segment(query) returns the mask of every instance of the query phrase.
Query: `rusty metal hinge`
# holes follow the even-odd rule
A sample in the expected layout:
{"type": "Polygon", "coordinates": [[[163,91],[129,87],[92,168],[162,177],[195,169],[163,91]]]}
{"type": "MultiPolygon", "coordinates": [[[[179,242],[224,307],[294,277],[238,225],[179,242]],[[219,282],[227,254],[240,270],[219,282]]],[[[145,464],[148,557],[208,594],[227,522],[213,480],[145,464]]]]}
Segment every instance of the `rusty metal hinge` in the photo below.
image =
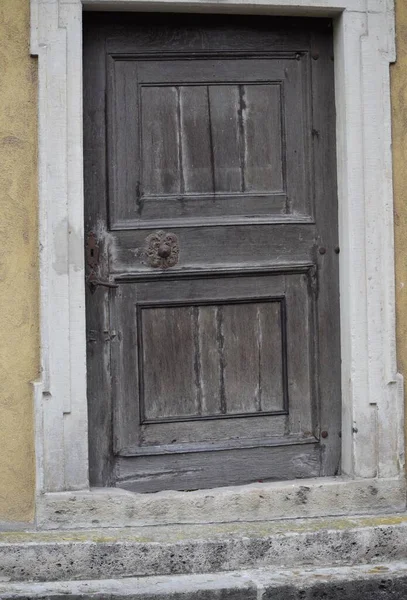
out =
{"type": "Polygon", "coordinates": [[[88,276],[87,278],[87,282],[91,289],[91,291],[93,291],[99,286],[110,288],[117,288],[120,286],[108,280],[104,280],[98,279],[95,273],[91,272],[88,276]]]}

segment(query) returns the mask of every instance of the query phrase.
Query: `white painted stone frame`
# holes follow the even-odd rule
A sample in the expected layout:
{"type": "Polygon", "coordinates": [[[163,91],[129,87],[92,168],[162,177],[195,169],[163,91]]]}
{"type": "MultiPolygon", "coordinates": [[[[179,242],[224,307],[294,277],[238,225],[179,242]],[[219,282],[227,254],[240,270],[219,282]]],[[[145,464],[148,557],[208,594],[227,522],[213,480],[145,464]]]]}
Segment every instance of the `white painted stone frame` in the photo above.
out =
{"type": "Polygon", "coordinates": [[[392,0],[31,0],[31,52],[39,58],[39,168],[42,379],[35,386],[37,474],[37,525],[44,527],[59,527],[144,524],[162,522],[200,522],[405,510],[403,411],[403,383],[396,366],[392,173],[389,65],[395,58],[394,33],[394,9],[392,0]],[[142,495],[116,490],[89,490],[85,336],[82,120],[82,10],[186,11],[330,16],[334,17],[340,255],[343,432],[342,477],[266,484],[188,493],[176,492],[142,495]],[[306,504],[295,502],[295,493],[306,488],[310,501],[306,504]]]}

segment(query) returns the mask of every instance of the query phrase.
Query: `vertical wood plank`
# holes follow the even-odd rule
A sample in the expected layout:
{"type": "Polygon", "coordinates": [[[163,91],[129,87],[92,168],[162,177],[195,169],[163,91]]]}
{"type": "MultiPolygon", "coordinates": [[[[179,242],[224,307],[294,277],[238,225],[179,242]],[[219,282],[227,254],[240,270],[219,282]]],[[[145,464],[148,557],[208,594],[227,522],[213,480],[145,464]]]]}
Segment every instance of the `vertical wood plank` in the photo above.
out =
{"type": "MultiPolygon", "coordinates": [[[[87,285],[86,292],[87,375],[88,381],[87,398],[88,406],[89,440],[89,477],[91,485],[96,486],[113,485],[113,454],[112,401],[110,369],[110,346],[104,341],[103,331],[109,331],[109,291],[100,289],[92,295],[87,285]]],[[[84,41],[84,158],[85,232],[96,231],[96,227],[100,222],[107,226],[107,187],[105,98],[106,94],[106,57],[104,51],[104,32],[85,29],[84,41]]],[[[105,256],[101,251],[101,270],[106,269],[105,256]]]]}
{"type": "Polygon", "coordinates": [[[195,309],[199,311],[199,341],[200,385],[202,397],[202,415],[212,415],[221,413],[221,363],[219,353],[217,349],[218,344],[217,335],[217,306],[203,306],[195,309]]]}
{"type": "Polygon", "coordinates": [[[144,385],[144,414],[147,419],[153,419],[177,416],[189,416],[198,414],[197,403],[195,363],[194,318],[194,309],[190,307],[143,309],[141,318],[142,328],[142,362],[144,385]]]}
{"type": "Polygon", "coordinates": [[[224,341],[224,352],[225,370],[224,379],[227,413],[237,413],[254,412],[260,410],[258,347],[257,318],[257,308],[255,304],[236,304],[223,306],[222,337],[224,341]]]}
{"type": "Polygon", "coordinates": [[[113,413],[114,447],[115,452],[126,446],[139,444],[141,440],[139,425],[140,421],[139,398],[138,342],[136,303],[137,303],[137,287],[130,285],[122,285],[110,295],[110,334],[111,380],[114,409],[113,413]]]}
{"type": "Polygon", "coordinates": [[[211,132],[211,119],[208,86],[180,86],[180,108],[182,161],[185,192],[190,193],[198,193],[213,192],[214,188],[213,162],[211,132]]]}
{"type": "MultiPolygon", "coordinates": [[[[339,256],[334,250],[338,243],[338,235],[337,220],[331,215],[337,215],[338,208],[337,197],[336,167],[334,79],[332,65],[333,47],[329,29],[325,34],[312,35],[313,51],[319,53],[320,59],[312,62],[312,77],[313,129],[319,133],[313,137],[313,161],[315,188],[315,212],[319,225],[319,235],[318,244],[330,248],[326,254],[318,254],[318,308],[316,330],[319,334],[316,356],[317,372],[315,388],[320,410],[320,430],[328,432],[328,437],[321,438],[320,442],[324,449],[322,453],[322,475],[340,473],[341,420],[341,362],[336,358],[340,356],[340,328],[339,317],[340,313],[339,290],[339,256]]],[[[369,452],[375,452],[375,442],[370,438],[370,427],[364,438],[371,443],[369,452]]]]}
{"type": "Polygon", "coordinates": [[[300,280],[286,275],[287,328],[287,345],[288,363],[287,367],[288,377],[289,411],[290,433],[302,433],[313,434],[316,414],[311,412],[311,381],[312,371],[311,364],[313,331],[311,327],[312,321],[312,309],[308,292],[308,275],[300,275],[300,280]]]}
{"type": "Polygon", "coordinates": [[[118,61],[109,56],[108,65],[108,92],[107,96],[108,124],[108,158],[109,180],[109,219],[112,224],[126,218],[133,218],[140,213],[141,207],[139,202],[140,184],[140,170],[139,120],[137,116],[139,111],[137,69],[137,63],[133,61],[118,61]]]}
{"type": "Polygon", "coordinates": [[[217,85],[208,87],[209,95],[211,122],[211,133],[213,148],[213,161],[215,188],[215,192],[237,192],[242,191],[242,176],[239,147],[240,142],[238,113],[239,109],[239,89],[237,85],[217,85]]]}
{"type": "Polygon", "coordinates": [[[242,124],[244,139],[244,174],[245,190],[255,192],[283,190],[282,145],[281,116],[280,85],[240,85],[240,104],[242,124]]]}
{"type": "Polygon", "coordinates": [[[262,411],[276,411],[284,409],[283,381],[283,356],[282,333],[281,306],[281,302],[274,302],[272,303],[260,304],[256,305],[257,315],[259,375],[259,387],[260,405],[262,411]]]}
{"type": "Polygon", "coordinates": [[[179,193],[181,189],[181,173],[179,153],[178,90],[174,87],[142,87],[142,145],[143,193],[148,194],[162,194],[179,193]]]}
{"type": "Polygon", "coordinates": [[[312,185],[313,163],[311,140],[312,129],[310,104],[309,100],[311,80],[308,55],[302,55],[299,60],[292,61],[291,66],[285,71],[284,90],[284,111],[285,133],[284,157],[286,165],[286,174],[287,208],[289,213],[313,216],[313,194],[312,185]]]}

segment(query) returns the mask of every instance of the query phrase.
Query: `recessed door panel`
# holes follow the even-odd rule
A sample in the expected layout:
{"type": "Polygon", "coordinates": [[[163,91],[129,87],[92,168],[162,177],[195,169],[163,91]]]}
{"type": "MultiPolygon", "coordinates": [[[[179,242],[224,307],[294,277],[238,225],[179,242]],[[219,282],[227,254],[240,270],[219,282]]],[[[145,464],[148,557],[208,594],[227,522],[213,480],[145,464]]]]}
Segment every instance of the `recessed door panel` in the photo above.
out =
{"type": "Polygon", "coordinates": [[[139,309],[139,329],[141,353],[141,367],[143,375],[141,423],[158,422],[171,419],[175,420],[253,414],[284,411],[282,325],[282,301],[263,302],[182,306],[144,307],[139,309]],[[245,344],[236,344],[243,336],[245,344]]]}
{"type": "Polygon", "coordinates": [[[205,451],[207,442],[221,446],[235,440],[256,440],[256,445],[263,444],[266,437],[270,445],[307,440],[315,443],[316,413],[312,411],[312,358],[315,347],[314,331],[315,301],[312,285],[314,274],[312,268],[303,267],[298,273],[250,275],[237,277],[199,278],[172,281],[128,282],[120,285],[111,302],[111,319],[115,332],[112,354],[113,393],[117,403],[115,433],[118,452],[122,455],[145,453],[146,448],[170,446],[171,452],[186,452],[191,443],[196,450],[205,451]]]}
{"type": "Polygon", "coordinates": [[[292,216],[313,219],[311,172],[309,168],[309,56],[292,52],[288,57],[248,59],[149,61],[113,58],[109,61],[112,95],[109,122],[114,140],[110,144],[109,162],[110,180],[109,210],[112,228],[118,229],[156,222],[167,226],[194,221],[211,222],[234,218],[237,222],[258,216],[271,220],[292,216]]]}

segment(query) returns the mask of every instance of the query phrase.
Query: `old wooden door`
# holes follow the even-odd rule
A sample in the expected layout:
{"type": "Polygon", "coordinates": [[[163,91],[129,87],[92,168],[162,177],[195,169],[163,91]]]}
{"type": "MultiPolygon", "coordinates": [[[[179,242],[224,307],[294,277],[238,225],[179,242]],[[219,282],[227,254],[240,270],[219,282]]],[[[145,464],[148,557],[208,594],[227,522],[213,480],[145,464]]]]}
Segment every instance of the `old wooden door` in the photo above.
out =
{"type": "Polygon", "coordinates": [[[91,482],[95,485],[113,485],[144,492],[166,489],[188,489],[337,474],[339,466],[340,430],[340,372],[335,125],[331,23],[326,20],[299,20],[242,16],[87,14],[84,22],[84,100],[88,361],[91,482]]]}

